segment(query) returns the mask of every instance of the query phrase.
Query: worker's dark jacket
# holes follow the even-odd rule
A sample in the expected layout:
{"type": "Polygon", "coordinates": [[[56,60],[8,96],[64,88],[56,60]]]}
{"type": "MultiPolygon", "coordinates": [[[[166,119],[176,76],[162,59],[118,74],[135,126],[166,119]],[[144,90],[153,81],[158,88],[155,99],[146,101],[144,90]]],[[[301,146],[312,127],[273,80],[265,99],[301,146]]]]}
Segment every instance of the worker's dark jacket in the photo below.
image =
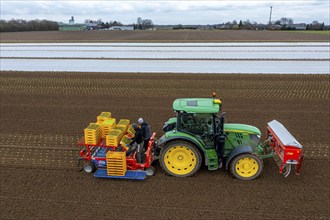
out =
{"type": "Polygon", "coordinates": [[[142,136],[144,140],[149,140],[151,137],[151,133],[149,124],[147,122],[143,122],[141,125],[142,136]]]}
{"type": "Polygon", "coordinates": [[[143,141],[142,133],[141,132],[141,128],[140,130],[139,126],[135,132],[135,135],[130,144],[131,146],[136,142],[137,144],[141,144],[143,141]]]}

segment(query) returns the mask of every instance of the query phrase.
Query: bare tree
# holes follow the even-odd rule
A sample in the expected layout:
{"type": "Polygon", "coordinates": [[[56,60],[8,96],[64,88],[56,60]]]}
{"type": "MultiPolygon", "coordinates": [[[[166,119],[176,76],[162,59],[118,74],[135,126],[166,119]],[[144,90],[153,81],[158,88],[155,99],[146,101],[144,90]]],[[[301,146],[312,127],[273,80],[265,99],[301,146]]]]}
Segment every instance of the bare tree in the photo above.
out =
{"type": "Polygon", "coordinates": [[[143,29],[149,29],[153,28],[153,23],[151,19],[145,19],[144,21],[143,19],[142,25],[143,29]]]}
{"type": "Polygon", "coordinates": [[[306,29],[311,30],[324,30],[324,23],[319,23],[319,22],[315,20],[316,21],[314,21],[310,24],[307,25],[306,29]]]}
{"type": "Polygon", "coordinates": [[[293,19],[291,18],[282,17],[280,20],[280,24],[284,27],[288,27],[286,26],[291,25],[293,24],[293,19]]]}
{"type": "Polygon", "coordinates": [[[134,25],[136,29],[140,29],[144,30],[146,29],[150,29],[154,27],[154,25],[151,19],[142,19],[140,16],[137,20],[137,24],[135,25],[134,25]]]}
{"type": "Polygon", "coordinates": [[[255,28],[252,23],[251,23],[249,19],[243,22],[243,29],[248,30],[255,30],[255,28]]]}

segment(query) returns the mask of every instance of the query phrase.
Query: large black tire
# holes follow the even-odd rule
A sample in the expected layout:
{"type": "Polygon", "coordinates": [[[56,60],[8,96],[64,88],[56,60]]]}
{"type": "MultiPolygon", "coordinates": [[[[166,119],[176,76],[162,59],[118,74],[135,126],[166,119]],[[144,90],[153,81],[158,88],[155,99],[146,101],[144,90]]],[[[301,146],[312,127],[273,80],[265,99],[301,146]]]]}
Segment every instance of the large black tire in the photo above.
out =
{"type": "Polygon", "coordinates": [[[263,167],[263,160],[257,155],[256,155],[249,153],[244,153],[238,155],[231,160],[230,165],[230,171],[233,176],[239,179],[244,180],[252,180],[256,178],[261,174],[263,167]]]}
{"type": "Polygon", "coordinates": [[[84,163],[83,170],[87,173],[91,173],[95,172],[96,169],[93,163],[89,162],[85,164],[84,163]]]}
{"type": "Polygon", "coordinates": [[[159,157],[160,164],[163,170],[169,175],[177,177],[186,177],[194,175],[200,168],[202,161],[202,157],[200,152],[198,148],[193,144],[187,141],[177,140],[178,141],[173,141],[165,145],[162,149],[160,153],[160,159],[159,157]]]}

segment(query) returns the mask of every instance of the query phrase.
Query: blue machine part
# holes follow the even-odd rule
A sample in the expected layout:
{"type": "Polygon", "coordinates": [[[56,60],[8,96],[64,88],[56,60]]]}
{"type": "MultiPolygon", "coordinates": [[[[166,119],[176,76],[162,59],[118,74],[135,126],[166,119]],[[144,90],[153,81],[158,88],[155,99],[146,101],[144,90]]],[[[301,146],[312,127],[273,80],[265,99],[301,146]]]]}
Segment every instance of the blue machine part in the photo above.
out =
{"type": "Polygon", "coordinates": [[[98,157],[105,158],[107,153],[109,150],[110,149],[104,148],[99,147],[95,152],[93,155],[93,156],[98,157]]]}
{"type": "MultiPolygon", "coordinates": [[[[93,157],[103,158],[107,158],[106,157],[107,152],[111,149],[106,148],[98,147],[94,153],[93,152],[93,157]]],[[[106,161],[102,160],[94,160],[93,158],[92,162],[95,166],[96,167],[106,167],[106,161]]]]}
{"type": "Polygon", "coordinates": [[[100,168],[94,173],[94,177],[103,178],[121,179],[125,179],[140,180],[144,180],[147,176],[146,172],[144,171],[130,170],[126,171],[126,172],[125,176],[109,176],[106,169],[102,169],[100,168]]]}

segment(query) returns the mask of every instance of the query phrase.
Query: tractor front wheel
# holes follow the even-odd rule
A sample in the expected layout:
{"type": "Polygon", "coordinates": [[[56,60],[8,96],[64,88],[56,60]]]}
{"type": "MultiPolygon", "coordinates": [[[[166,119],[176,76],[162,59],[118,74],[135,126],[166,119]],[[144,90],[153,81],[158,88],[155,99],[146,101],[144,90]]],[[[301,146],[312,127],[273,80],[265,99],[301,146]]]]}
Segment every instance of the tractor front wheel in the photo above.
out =
{"type": "Polygon", "coordinates": [[[162,168],[167,174],[178,177],[186,177],[194,175],[200,168],[202,161],[201,153],[196,146],[188,142],[184,141],[175,141],[163,146],[165,147],[161,150],[160,157],[160,164],[162,168]]]}
{"type": "Polygon", "coordinates": [[[250,154],[251,153],[247,153],[245,154],[241,154],[237,156],[231,161],[230,166],[230,171],[234,177],[235,177],[242,180],[251,180],[256,178],[260,175],[263,168],[263,162],[261,158],[256,155],[250,154]]]}

